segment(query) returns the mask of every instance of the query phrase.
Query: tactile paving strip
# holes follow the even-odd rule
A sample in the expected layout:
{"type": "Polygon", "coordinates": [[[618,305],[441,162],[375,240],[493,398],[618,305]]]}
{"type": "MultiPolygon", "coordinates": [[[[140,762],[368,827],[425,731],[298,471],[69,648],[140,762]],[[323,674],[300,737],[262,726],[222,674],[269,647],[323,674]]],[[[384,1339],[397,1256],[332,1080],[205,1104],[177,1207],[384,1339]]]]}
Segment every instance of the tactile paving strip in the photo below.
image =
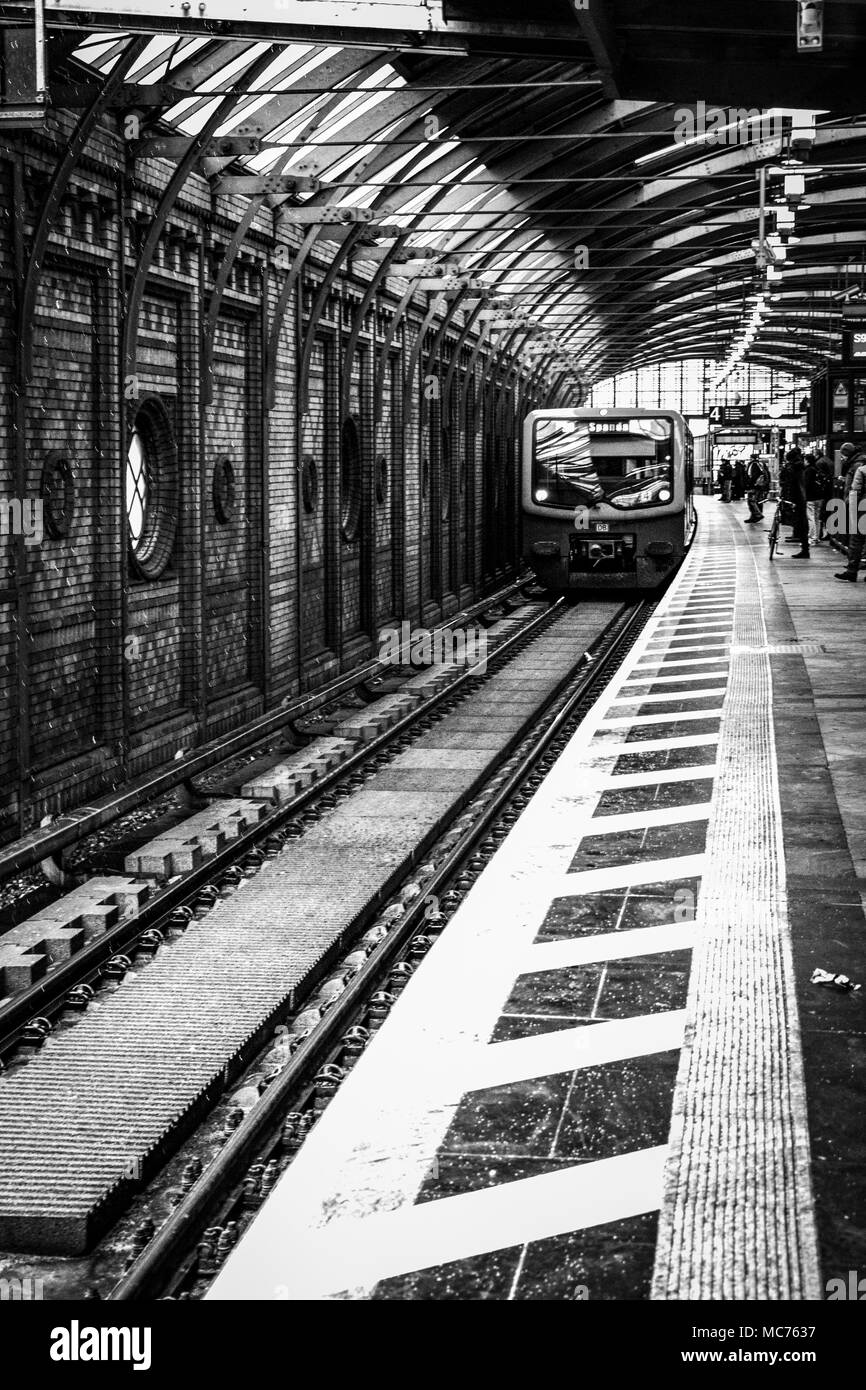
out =
{"type": "Polygon", "coordinates": [[[808,1124],[786,902],[784,859],[772,723],[772,685],[765,627],[751,552],[712,522],[717,558],[726,563],[736,554],[737,594],[729,687],[720,732],[719,767],[701,894],[701,929],[696,941],[687,1012],[688,1023],[675,1095],[670,1159],[667,1165],[652,1296],[664,1300],[797,1300],[821,1298],[811,1180],[808,1124]]]}
{"type": "MultiPolygon", "coordinates": [[[[479,756],[448,761],[449,786],[441,791],[395,791],[384,768],[383,785],[371,777],[362,792],[320,820],[249,881],[143,969],[130,972],[118,990],[96,1002],[74,1026],[50,1038],[31,1061],[0,1079],[0,1247],[78,1253],[110,1222],[129,1182],[147,1176],[166,1151],[171,1135],[209,1088],[221,1089],[224,1066],[267,1019],[282,1008],[387,877],[390,866],[405,858],[448,813],[494,752],[479,756]]],[[[484,751],[501,746],[530,710],[513,702],[513,683],[536,684],[538,698],[557,684],[613,615],[612,605],[589,604],[565,615],[484,685],[486,734],[449,734],[449,722],[471,707],[465,703],[411,745],[391,766],[428,768],[442,739],[484,751]]]]}

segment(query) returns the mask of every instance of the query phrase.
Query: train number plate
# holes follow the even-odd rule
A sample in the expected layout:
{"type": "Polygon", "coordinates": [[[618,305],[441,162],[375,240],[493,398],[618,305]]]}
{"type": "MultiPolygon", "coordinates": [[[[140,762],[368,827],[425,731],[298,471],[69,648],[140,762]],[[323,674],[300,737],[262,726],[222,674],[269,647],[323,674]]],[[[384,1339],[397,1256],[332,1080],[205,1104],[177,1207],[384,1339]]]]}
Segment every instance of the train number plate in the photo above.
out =
{"type": "Polygon", "coordinates": [[[608,523],[596,523],[594,526],[594,531],[597,533],[606,533],[610,531],[610,527],[608,523]]]}

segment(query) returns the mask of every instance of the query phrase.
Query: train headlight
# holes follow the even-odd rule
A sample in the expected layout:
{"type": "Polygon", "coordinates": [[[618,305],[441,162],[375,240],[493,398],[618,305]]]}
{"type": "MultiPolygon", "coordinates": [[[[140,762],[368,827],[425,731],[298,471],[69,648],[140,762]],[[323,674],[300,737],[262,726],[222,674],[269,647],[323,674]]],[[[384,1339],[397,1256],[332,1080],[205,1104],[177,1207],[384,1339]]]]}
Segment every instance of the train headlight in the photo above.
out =
{"type": "Polygon", "coordinates": [[[536,491],[535,498],[537,502],[543,502],[547,501],[549,497],[549,493],[547,489],[541,488],[536,491]]]}
{"type": "Polygon", "coordinates": [[[671,492],[667,489],[662,489],[659,494],[659,501],[665,503],[671,501],[671,492]]]}

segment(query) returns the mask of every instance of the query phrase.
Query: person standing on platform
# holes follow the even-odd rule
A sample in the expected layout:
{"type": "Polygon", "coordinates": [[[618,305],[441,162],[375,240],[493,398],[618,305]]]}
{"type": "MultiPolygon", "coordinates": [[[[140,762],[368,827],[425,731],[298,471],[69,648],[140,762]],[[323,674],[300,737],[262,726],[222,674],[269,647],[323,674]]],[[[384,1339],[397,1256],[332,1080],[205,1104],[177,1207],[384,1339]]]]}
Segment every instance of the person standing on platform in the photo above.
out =
{"type": "Polygon", "coordinates": [[[789,486],[794,509],[794,517],[793,536],[799,541],[801,549],[790,558],[795,559],[810,559],[809,532],[805,477],[806,461],[801,449],[795,447],[787,452],[786,462],[789,466],[789,486]]]}
{"type": "Polygon", "coordinates": [[[855,444],[848,442],[841,447],[839,456],[841,491],[841,495],[844,500],[846,543],[846,550],[855,538],[855,533],[850,530],[849,496],[854,475],[858,465],[858,458],[859,450],[855,444]]]}
{"type": "Polygon", "coordinates": [[[760,466],[762,478],[761,487],[761,504],[765,501],[770,494],[772,487],[772,478],[770,470],[766,462],[761,460],[760,466]]]}
{"type": "Polygon", "coordinates": [[[746,519],[746,524],[753,524],[759,522],[763,519],[763,472],[758,455],[752,455],[747,470],[747,500],[749,508],[749,515],[746,519]]]}
{"type": "Polygon", "coordinates": [[[843,447],[843,467],[847,462],[846,483],[846,498],[849,516],[855,527],[854,531],[849,530],[848,559],[846,570],[835,575],[837,579],[856,583],[866,541],[866,463],[866,455],[854,445],[847,445],[843,447]]]}
{"type": "Polygon", "coordinates": [[[820,454],[816,461],[816,468],[820,500],[818,508],[818,543],[822,543],[826,538],[825,533],[828,505],[834,494],[835,482],[835,471],[831,460],[824,454],[820,454]]]}
{"type": "Polygon", "coordinates": [[[807,514],[807,533],[810,546],[818,543],[820,535],[820,516],[823,497],[822,486],[817,467],[817,460],[815,454],[805,454],[804,480],[807,514]]]}
{"type": "Polygon", "coordinates": [[[734,466],[734,474],[732,490],[732,501],[742,501],[746,495],[747,487],[747,470],[745,465],[742,460],[737,460],[734,466]]]}
{"type": "Polygon", "coordinates": [[[734,471],[731,463],[729,459],[724,459],[719,467],[718,479],[721,490],[721,500],[726,503],[731,503],[732,486],[734,475],[734,471]]]}

